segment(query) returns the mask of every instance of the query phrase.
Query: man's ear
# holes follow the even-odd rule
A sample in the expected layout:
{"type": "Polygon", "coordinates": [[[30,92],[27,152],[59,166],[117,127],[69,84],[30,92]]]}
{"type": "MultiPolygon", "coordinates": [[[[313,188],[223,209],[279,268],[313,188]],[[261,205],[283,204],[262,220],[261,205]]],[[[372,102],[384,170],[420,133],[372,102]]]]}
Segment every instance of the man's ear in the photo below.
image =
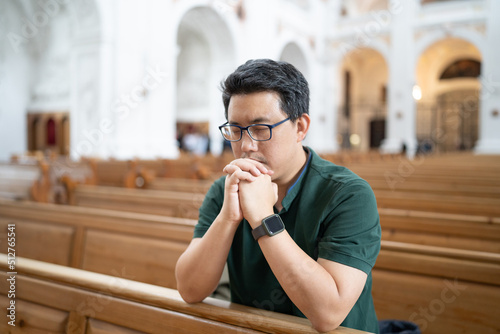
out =
{"type": "Polygon", "coordinates": [[[299,142],[303,141],[306,136],[309,129],[310,123],[310,118],[308,114],[302,114],[302,116],[296,120],[297,128],[297,142],[299,142]]]}

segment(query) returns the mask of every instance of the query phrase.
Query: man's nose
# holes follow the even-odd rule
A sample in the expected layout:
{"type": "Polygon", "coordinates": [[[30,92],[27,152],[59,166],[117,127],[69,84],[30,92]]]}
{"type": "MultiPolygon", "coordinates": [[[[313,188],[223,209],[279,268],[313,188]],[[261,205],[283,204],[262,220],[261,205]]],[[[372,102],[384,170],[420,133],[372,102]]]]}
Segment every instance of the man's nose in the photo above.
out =
{"type": "Polygon", "coordinates": [[[253,140],[247,131],[243,131],[241,141],[241,148],[243,152],[254,151],[258,150],[257,149],[257,141],[253,140]]]}

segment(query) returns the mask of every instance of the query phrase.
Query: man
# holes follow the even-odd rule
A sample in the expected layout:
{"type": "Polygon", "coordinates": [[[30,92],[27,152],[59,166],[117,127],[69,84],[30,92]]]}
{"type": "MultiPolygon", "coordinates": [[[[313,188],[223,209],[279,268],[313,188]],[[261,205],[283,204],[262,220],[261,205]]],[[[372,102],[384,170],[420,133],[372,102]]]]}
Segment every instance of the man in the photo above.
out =
{"type": "Polygon", "coordinates": [[[339,325],[378,333],[378,325],[371,295],[371,272],[380,248],[380,226],[376,203],[372,190],[366,182],[348,170],[321,159],[313,150],[302,145],[310,126],[308,85],[303,75],[288,63],[263,59],[248,61],[228,77],[222,85],[226,122],[220,129],[225,139],[230,141],[236,159],[223,168],[226,176],[216,181],[206,195],[192,242],[179,259],[176,268],[177,287],[182,297],[188,303],[200,302],[215,290],[227,261],[230,280],[231,298],[233,302],[308,318],[314,328],[321,332],[335,329],[339,325]]]}

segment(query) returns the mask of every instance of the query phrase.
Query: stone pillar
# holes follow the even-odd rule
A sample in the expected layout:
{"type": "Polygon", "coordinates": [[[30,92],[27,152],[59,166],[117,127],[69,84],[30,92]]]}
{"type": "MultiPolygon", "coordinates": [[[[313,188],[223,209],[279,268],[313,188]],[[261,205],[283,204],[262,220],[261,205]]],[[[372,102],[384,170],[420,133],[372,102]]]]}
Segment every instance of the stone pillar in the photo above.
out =
{"type": "Polygon", "coordinates": [[[176,85],[176,61],[178,52],[176,35],[172,33],[166,34],[165,32],[177,31],[170,21],[172,20],[165,19],[165,14],[173,12],[172,7],[172,3],[168,1],[164,2],[151,1],[144,4],[150,8],[149,16],[150,20],[150,28],[147,32],[148,43],[147,44],[147,59],[154,72],[151,72],[147,84],[150,92],[149,103],[149,117],[147,121],[146,133],[143,134],[147,137],[148,154],[149,158],[157,157],[168,158],[172,159],[178,157],[179,152],[176,137],[176,103],[175,99],[176,85]]]}
{"type": "Polygon", "coordinates": [[[338,150],[337,139],[337,106],[339,102],[340,81],[338,73],[340,60],[341,56],[330,46],[328,33],[334,22],[338,22],[340,10],[340,2],[317,2],[314,7],[314,15],[317,19],[315,23],[317,33],[315,41],[315,64],[311,65],[310,76],[310,105],[311,127],[304,143],[305,145],[309,145],[319,153],[331,153],[338,150]]]}
{"type": "Polygon", "coordinates": [[[107,28],[113,23],[106,21],[109,17],[108,13],[113,12],[113,6],[100,6],[96,3],[90,2],[72,2],[68,8],[73,11],[74,23],[74,30],[72,38],[70,67],[71,65],[70,132],[70,154],[73,159],[91,156],[106,157],[109,144],[113,136],[114,124],[108,108],[112,100],[112,76],[109,71],[110,65],[113,60],[113,45],[112,40],[113,30],[107,28]]]}
{"type": "Polygon", "coordinates": [[[416,104],[412,96],[412,89],[415,83],[415,72],[414,63],[415,51],[413,33],[413,24],[415,12],[418,8],[414,0],[403,1],[399,0],[391,0],[389,5],[392,16],[392,23],[390,29],[390,44],[389,65],[388,100],[388,113],[386,123],[386,137],[382,143],[381,150],[384,153],[397,153],[402,151],[403,146],[405,146],[407,154],[410,158],[415,154],[417,146],[416,135],[416,104]]]}
{"type": "Polygon", "coordinates": [[[490,0],[487,12],[486,33],[486,43],[487,47],[483,56],[481,80],[480,110],[479,121],[479,138],[475,148],[475,152],[481,154],[500,154],[500,67],[499,63],[500,55],[500,20],[497,19],[500,14],[500,1],[494,0],[490,0]]]}

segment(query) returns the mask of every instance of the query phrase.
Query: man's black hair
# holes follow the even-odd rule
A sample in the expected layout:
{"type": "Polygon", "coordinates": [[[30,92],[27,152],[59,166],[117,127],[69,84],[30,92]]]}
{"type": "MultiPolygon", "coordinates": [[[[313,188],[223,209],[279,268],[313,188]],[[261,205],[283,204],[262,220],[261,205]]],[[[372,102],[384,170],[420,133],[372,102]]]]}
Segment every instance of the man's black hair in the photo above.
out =
{"type": "Polygon", "coordinates": [[[301,72],[297,70],[294,66],[286,62],[276,61],[269,59],[250,60],[240,66],[221,83],[223,103],[225,108],[225,117],[228,118],[228,109],[231,97],[234,95],[247,94],[266,91],[278,93],[280,99],[280,107],[288,116],[293,122],[305,113],[309,114],[309,91],[308,84],[301,72]]]}

